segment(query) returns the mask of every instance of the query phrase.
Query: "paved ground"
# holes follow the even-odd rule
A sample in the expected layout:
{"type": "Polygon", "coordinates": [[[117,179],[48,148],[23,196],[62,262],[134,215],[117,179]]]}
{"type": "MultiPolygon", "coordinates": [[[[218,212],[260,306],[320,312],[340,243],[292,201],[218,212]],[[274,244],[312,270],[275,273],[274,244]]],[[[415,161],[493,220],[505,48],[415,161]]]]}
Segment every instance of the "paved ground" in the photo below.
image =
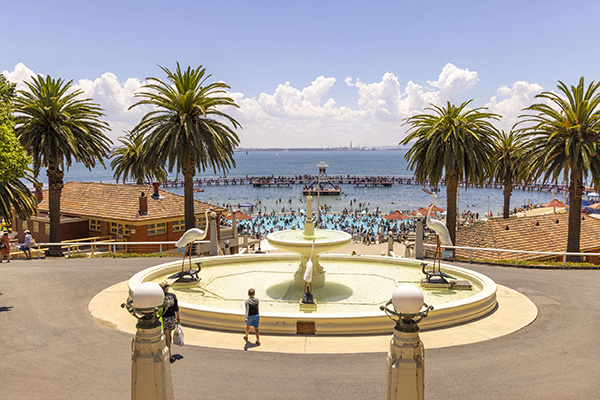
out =
{"type": "MultiPolygon", "coordinates": [[[[121,259],[90,259],[13,261],[0,267],[0,399],[125,399],[129,397],[130,373],[130,335],[98,326],[89,315],[88,303],[98,292],[159,261],[154,258],[121,259]]],[[[428,350],[426,357],[426,399],[597,399],[600,391],[600,313],[597,303],[600,271],[527,270],[504,267],[470,267],[484,273],[499,283],[527,294],[538,306],[540,316],[532,325],[511,335],[476,344],[428,350]]],[[[184,358],[172,365],[176,399],[376,399],[384,397],[386,348],[381,353],[342,355],[313,355],[246,352],[198,347],[185,347],[180,350],[184,358]]]]}

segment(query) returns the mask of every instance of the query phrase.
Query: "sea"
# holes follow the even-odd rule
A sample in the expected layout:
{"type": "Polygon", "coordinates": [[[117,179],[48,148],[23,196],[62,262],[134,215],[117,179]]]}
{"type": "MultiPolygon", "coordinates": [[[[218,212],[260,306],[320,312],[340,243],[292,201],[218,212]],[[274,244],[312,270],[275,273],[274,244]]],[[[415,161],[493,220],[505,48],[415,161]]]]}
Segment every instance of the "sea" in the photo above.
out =
{"type": "MultiPolygon", "coordinates": [[[[239,151],[235,153],[236,166],[226,173],[210,170],[197,173],[198,177],[290,176],[302,174],[317,174],[317,164],[324,161],[328,166],[327,175],[373,176],[395,176],[410,177],[414,175],[409,169],[405,157],[407,150],[303,151],[281,150],[279,151],[239,151]]],[[[378,208],[380,212],[388,213],[397,209],[406,213],[428,205],[432,202],[433,198],[421,190],[422,186],[417,185],[395,184],[391,187],[359,187],[349,184],[341,184],[342,194],[335,196],[320,196],[320,205],[326,205],[332,212],[341,212],[344,208],[374,211],[378,208]]],[[[195,192],[196,199],[218,205],[236,208],[237,204],[249,202],[258,206],[255,211],[270,212],[288,212],[290,208],[297,211],[306,208],[306,200],[302,193],[302,185],[296,184],[289,187],[254,187],[250,185],[204,186],[204,192],[195,192]]],[[[469,211],[483,216],[490,211],[495,215],[502,212],[503,193],[501,188],[491,188],[459,187],[458,212],[469,211]]],[[[81,164],[74,164],[65,174],[64,181],[115,182],[112,170],[97,166],[90,171],[81,164]]],[[[554,198],[550,191],[525,190],[514,189],[511,199],[511,208],[548,202],[554,198]]],[[[440,186],[437,194],[439,198],[437,205],[445,209],[446,203],[445,186],[440,186]]],[[[169,188],[164,189],[183,195],[183,187],[169,188]]],[[[37,178],[47,186],[45,171],[37,178]]],[[[180,174],[170,173],[169,178],[183,178],[180,174]]],[[[556,193],[556,198],[563,201],[563,193],[556,193]]],[[[313,203],[315,208],[318,199],[314,198],[313,203]]],[[[109,159],[105,164],[111,165],[109,159]]]]}

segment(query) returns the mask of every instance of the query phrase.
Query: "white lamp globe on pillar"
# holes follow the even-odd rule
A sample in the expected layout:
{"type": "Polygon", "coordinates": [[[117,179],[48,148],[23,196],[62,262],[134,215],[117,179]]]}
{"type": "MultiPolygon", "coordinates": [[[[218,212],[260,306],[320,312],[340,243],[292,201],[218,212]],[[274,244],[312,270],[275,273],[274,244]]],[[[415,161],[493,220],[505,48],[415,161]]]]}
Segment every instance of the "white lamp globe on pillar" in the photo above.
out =
{"type": "Polygon", "coordinates": [[[395,288],[392,297],[392,305],[397,313],[401,313],[414,314],[419,312],[423,306],[424,302],[424,298],[420,289],[413,285],[409,284],[403,284],[395,288]]]}
{"type": "Polygon", "coordinates": [[[396,287],[392,295],[392,299],[387,302],[385,306],[380,307],[392,320],[396,321],[388,355],[387,382],[386,400],[424,400],[424,347],[419,337],[419,328],[418,323],[429,314],[427,313],[434,308],[425,304],[423,294],[419,288],[410,284],[404,284],[396,287]],[[387,306],[393,305],[393,310],[387,306]]]}
{"type": "Polygon", "coordinates": [[[136,308],[149,308],[161,306],[164,301],[164,292],[158,284],[154,282],[144,282],[137,287],[134,291],[132,295],[133,305],[136,308]]]}

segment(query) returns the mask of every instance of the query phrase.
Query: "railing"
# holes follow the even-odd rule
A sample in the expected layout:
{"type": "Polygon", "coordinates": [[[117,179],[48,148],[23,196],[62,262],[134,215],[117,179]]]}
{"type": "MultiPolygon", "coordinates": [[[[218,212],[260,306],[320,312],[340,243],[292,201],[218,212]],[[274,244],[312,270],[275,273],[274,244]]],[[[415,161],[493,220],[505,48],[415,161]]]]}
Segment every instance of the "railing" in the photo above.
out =
{"type": "MultiPolygon", "coordinates": [[[[483,248],[460,246],[440,245],[445,249],[469,250],[469,262],[473,262],[473,251],[485,251],[499,253],[514,253],[516,257],[515,260],[515,265],[519,267],[519,254],[531,254],[552,257],[562,257],[563,268],[566,268],[567,258],[570,256],[600,256],[600,253],[584,253],[580,252],[576,253],[572,252],[555,252],[533,251],[489,248],[483,248]]],[[[436,245],[432,244],[423,244],[423,247],[436,248],[436,245]]]]}
{"type": "MultiPolygon", "coordinates": [[[[78,240],[70,241],[66,241],[58,243],[35,243],[32,247],[39,253],[43,250],[42,247],[46,249],[52,246],[58,246],[67,251],[67,257],[70,257],[74,249],[80,250],[81,246],[90,246],[92,257],[94,254],[94,249],[97,247],[107,246],[108,247],[107,251],[115,257],[117,253],[117,246],[132,246],[141,245],[158,247],[160,257],[163,257],[165,250],[174,249],[176,241],[165,241],[161,242],[157,241],[145,242],[108,241],[99,242],[97,241],[83,242],[78,240]]],[[[210,240],[204,240],[202,241],[195,241],[194,245],[210,244],[210,240]]]]}
{"type": "MultiPolygon", "coordinates": [[[[82,246],[90,246],[93,256],[93,247],[107,246],[109,253],[116,257],[117,251],[117,246],[143,245],[152,246],[157,246],[160,257],[163,257],[165,250],[173,249],[176,241],[165,241],[161,242],[157,241],[147,242],[86,242],[74,241],[72,242],[50,243],[36,243],[32,246],[38,252],[42,252],[42,247],[46,248],[50,246],[59,246],[66,249],[67,253],[67,257],[70,257],[73,249],[82,246]]],[[[473,262],[473,251],[485,251],[499,253],[515,253],[515,265],[519,267],[519,262],[523,263],[525,260],[519,260],[519,254],[531,254],[550,257],[562,257],[563,268],[566,268],[567,258],[570,256],[596,256],[600,257],[600,253],[582,253],[533,251],[490,248],[484,248],[461,246],[450,246],[442,245],[444,249],[469,250],[469,262],[473,262]]],[[[209,240],[196,241],[193,243],[203,245],[210,244],[209,240]]],[[[237,245],[240,249],[241,254],[247,252],[240,241],[237,245]]],[[[437,245],[424,243],[423,246],[427,248],[435,248],[437,245]]],[[[209,251],[205,247],[204,251],[209,251]]],[[[256,243],[248,243],[251,245],[256,243]]]]}

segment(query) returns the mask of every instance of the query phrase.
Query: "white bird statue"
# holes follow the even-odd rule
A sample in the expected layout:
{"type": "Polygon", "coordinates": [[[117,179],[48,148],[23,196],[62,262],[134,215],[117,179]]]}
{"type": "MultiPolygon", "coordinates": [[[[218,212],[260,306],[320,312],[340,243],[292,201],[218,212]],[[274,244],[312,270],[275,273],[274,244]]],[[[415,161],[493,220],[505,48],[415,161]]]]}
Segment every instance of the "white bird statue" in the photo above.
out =
{"type": "Polygon", "coordinates": [[[440,272],[441,254],[441,244],[449,246],[453,245],[449,232],[445,224],[441,220],[435,219],[430,217],[432,210],[436,203],[437,203],[438,199],[436,194],[424,188],[422,190],[426,193],[436,198],[429,208],[426,218],[426,224],[428,228],[436,232],[436,241],[437,243],[432,272],[435,273],[435,261],[438,260],[438,272],[440,272]]]}
{"type": "Polygon", "coordinates": [[[206,230],[201,230],[197,228],[192,228],[186,231],[182,236],[174,245],[179,249],[185,249],[184,254],[182,262],[182,269],[181,273],[184,274],[184,267],[185,259],[186,255],[189,255],[190,272],[191,270],[191,254],[192,246],[195,241],[200,241],[205,239],[209,230],[209,217],[208,219],[209,212],[213,210],[210,208],[206,210],[205,219],[207,223],[206,230]]]}

